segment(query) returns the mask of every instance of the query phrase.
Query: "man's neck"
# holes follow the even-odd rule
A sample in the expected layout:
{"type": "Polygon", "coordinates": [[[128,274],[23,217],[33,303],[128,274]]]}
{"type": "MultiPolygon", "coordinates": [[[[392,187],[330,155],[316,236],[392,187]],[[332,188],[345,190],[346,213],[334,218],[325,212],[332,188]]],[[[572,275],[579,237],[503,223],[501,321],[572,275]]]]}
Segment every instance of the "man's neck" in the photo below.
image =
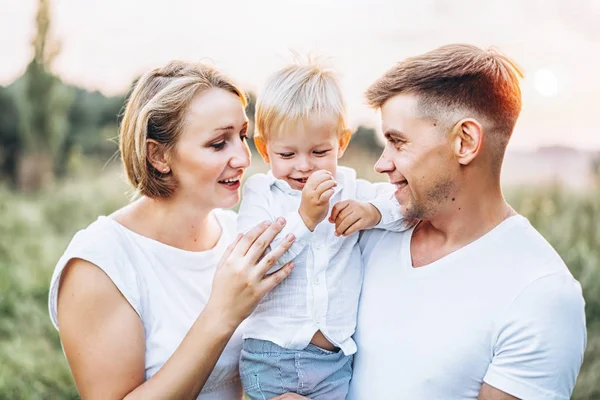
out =
{"type": "Polygon", "coordinates": [[[516,214],[504,199],[499,184],[486,187],[478,187],[466,188],[455,194],[453,198],[445,207],[430,218],[422,221],[414,231],[411,243],[411,252],[413,260],[413,266],[417,267],[429,264],[461,248],[483,236],[509,217],[516,214]]]}

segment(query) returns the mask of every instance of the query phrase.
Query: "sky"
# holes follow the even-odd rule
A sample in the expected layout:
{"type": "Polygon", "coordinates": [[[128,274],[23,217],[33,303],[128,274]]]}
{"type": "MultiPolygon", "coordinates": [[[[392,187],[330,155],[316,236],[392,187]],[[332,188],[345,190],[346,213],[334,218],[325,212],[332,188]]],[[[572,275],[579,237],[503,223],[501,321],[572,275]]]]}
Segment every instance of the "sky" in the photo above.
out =
{"type": "MultiPolygon", "coordinates": [[[[339,72],[348,103],[349,119],[353,125],[363,124],[379,128],[378,115],[366,106],[363,95],[365,89],[396,62],[448,43],[468,43],[484,47],[494,46],[515,60],[526,73],[522,85],[524,106],[510,146],[516,148],[561,145],[585,149],[600,149],[600,0],[507,0],[501,1],[445,0],[215,0],[211,1],[189,0],[54,0],[52,35],[60,41],[61,49],[52,69],[65,81],[110,95],[125,92],[133,79],[149,69],[162,65],[172,59],[209,62],[230,75],[247,90],[258,90],[269,74],[293,60],[291,51],[321,56],[339,72]]],[[[0,0],[0,85],[7,85],[21,75],[32,55],[30,43],[35,31],[36,0],[0,0]]]]}

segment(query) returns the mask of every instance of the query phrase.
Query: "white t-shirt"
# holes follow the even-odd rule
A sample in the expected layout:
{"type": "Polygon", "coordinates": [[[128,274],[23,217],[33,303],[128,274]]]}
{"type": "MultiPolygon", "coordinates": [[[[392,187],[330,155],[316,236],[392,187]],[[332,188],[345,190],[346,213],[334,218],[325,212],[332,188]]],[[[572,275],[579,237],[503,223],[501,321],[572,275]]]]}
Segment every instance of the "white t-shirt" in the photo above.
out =
{"type": "MultiPolygon", "coordinates": [[[[145,374],[147,380],[156,373],[175,351],[205,306],[211,292],[213,278],[216,266],[227,246],[234,240],[236,215],[233,211],[215,210],[215,214],[222,228],[222,234],[215,248],[202,252],[192,252],[179,249],[137,234],[108,217],[100,217],[88,227],[76,234],[56,266],[51,282],[49,298],[50,317],[54,325],[58,330],[57,307],[58,286],[63,269],[70,259],[79,258],[89,261],[103,270],[113,282],[140,317],[145,331],[145,374]]],[[[222,354],[198,398],[204,400],[241,399],[242,391],[238,373],[238,363],[241,350],[241,334],[238,330],[232,337],[222,354]]]]}
{"type": "Polygon", "coordinates": [[[476,399],[483,382],[521,399],[569,399],[582,361],[586,342],[584,303],[580,287],[556,252],[523,216],[512,216],[479,239],[443,258],[423,267],[413,268],[410,253],[410,242],[414,228],[402,233],[373,230],[365,233],[361,240],[365,262],[365,275],[359,308],[358,324],[355,339],[358,346],[349,398],[354,400],[371,399],[476,399]]]}

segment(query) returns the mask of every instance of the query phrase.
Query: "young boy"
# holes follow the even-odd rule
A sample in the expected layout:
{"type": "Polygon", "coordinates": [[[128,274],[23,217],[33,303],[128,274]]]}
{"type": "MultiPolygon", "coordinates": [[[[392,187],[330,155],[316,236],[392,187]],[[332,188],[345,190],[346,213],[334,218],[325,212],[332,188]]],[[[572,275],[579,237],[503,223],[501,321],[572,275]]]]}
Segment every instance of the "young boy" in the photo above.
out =
{"type": "Polygon", "coordinates": [[[290,391],[314,399],[345,399],[352,372],[352,356],[357,349],[352,337],[355,330],[357,308],[363,273],[358,239],[360,230],[374,228],[405,230],[408,224],[403,220],[393,195],[394,187],[388,184],[373,184],[357,178],[354,170],[336,165],[349,143],[351,134],[346,125],[346,111],[339,84],[333,72],[314,64],[288,66],[271,76],[257,102],[256,111],[255,143],[258,151],[272,169],[266,174],[253,175],[245,184],[238,219],[238,230],[243,232],[264,220],[274,221],[279,215],[285,218],[287,224],[272,244],[293,236],[295,240],[292,246],[273,268],[271,273],[293,259],[295,267],[290,276],[268,294],[246,322],[240,365],[240,373],[245,391],[253,399],[267,399],[290,391]]]}

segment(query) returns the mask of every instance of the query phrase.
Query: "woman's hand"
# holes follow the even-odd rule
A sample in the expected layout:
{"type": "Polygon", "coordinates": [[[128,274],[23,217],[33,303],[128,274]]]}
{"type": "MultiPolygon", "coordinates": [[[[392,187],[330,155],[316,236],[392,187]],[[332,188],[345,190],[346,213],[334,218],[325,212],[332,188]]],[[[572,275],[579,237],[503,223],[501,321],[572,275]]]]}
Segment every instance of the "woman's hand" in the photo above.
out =
{"type": "Polygon", "coordinates": [[[267,272],[289,248],[295,239],[291,233],[276,247],[259,260],[272,241],[285,225],[285,218],[279,217],[274,223],[264,222],[253,228],[244,235],[239,235],[235,242],[228,247],[217,267],[213,281],[212,292],[206,307],[217,311],[217,315],[221,315],[228,326],[234,329],[246,318],[247,318],[265,295],[291,273],[293,266],[292,261],[273,274],[265,276],[267,272]]]}

